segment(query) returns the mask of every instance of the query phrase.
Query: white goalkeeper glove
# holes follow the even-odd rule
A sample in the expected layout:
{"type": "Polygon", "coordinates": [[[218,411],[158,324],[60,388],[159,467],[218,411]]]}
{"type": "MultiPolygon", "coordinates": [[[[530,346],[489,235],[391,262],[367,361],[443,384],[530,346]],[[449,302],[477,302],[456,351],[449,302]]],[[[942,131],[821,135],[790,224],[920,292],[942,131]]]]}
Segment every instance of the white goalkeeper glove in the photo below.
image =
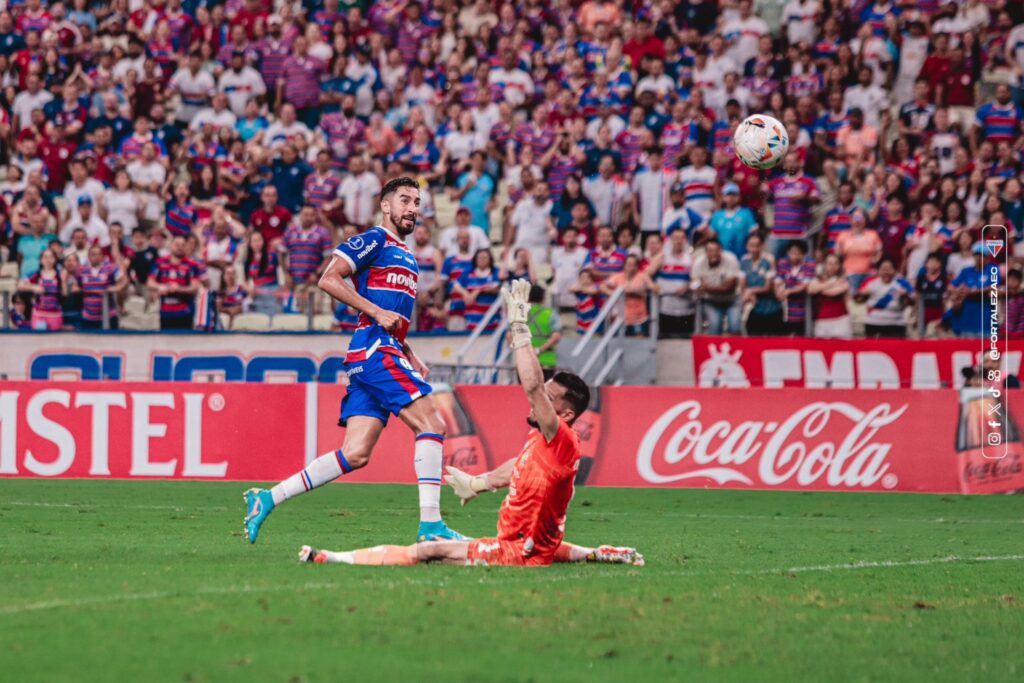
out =
{"type": "Polygon", "coordinates": [[[492,491],[495,489],[488,484],[486,475],[473,476],[449,465],[446,469],[448,473],[444,479],[452,488],[461,501],[461,505],[465,505],[469,501],[475,498],[483,491],[492,491]]]}
{"type": "Polygon", "coordinates": [[[532,337],[527,322],[530,308],[529,297],[531,285],[527,280],[517,279],[504,286],[501,291],[505,307],[505,313],[510,325],[511,345],[513,349],[521,348],[532,344],[532,337]]]}

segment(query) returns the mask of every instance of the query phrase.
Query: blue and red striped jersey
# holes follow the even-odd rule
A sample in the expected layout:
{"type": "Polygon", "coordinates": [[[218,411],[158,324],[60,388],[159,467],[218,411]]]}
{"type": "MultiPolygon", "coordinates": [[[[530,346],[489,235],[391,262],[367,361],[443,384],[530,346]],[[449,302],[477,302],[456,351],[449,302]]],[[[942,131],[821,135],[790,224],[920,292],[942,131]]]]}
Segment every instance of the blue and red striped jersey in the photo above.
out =
{"type": "Polygon", "coordinates": [[[575,293],[576,302],[577,332],[584,333],[590,328],[597,317],[600,311],[602,304],[602,297],[598,294],[575,293]]]}
{"type": "MultiPolygon", "coordinates": [[[[793,263],[788,259],[780,259],[777,268],[777,274],[787,292],[799,286],[810,282],[816,278],[816,268],[813,260],[806,259],[799,265],[793,263]]],[[[806,320],[806,292],[787,296],[786,318],[788,322],[798,322],[806,320]]]]}
{"type": "Polygon", "coordinates": [[[584,264],[584,268],[590,268],[593,272],[594,280],[601,281],[613,274],[623,271],[628,253],[620,247],[614,247],[607,252],[596,246],[587,254],[584,264]]]}
{"type": "MultiPolygon", "coordinates": [[[[102,314],[103,298],[108,288],[115,285],[120,275],[120,270],[114,262],[106,260],[98,266],[94,267],[87,263],[80,268],[78,277],[83,294],[83,305],[82,316],[84,320],[97,321],[102,320],[102,314]]],[[[112,300],[109,304],[109,318],[114,318],[118,315],[117,306],[112,300]]]]}
{"type": "Polygon", "coordinates": [[[634,132],[627,128],[621,132],[614,140],[622,156],[622,168],[625,173],[630,174],[636,170],[641,152],[641,137],[639,132],[634,132]]]}
{"type": "Polygon", "coordinates": [[[326,204],[333,201],[337,198],[340,179],[336,174],[328,172],[324,177],[314,172],[307,176],[304,183],[304,192],[306,204],[318,209],[322,208],[326,204]]]}
{"type": "Polygon", "coordinates": [[[456,253],[444,259],[441,275],[448,283],[447,292],[449,296],[449,315],[462,317],[465,313],[465,303],[460,294],[453,291],[452,284],[458,281],[462,274],[473,267],[472,255],[462,257],[456,253]]]}
{"type": "Polygon", "coordinates": [[[190,203],[182,205],[176,199],[172,199],[166,204],[165,215],[165,224],[172,236],[184,236],[186,237],[192,233],[197,219],[197,212],[194,206],[190,203]]]}
{"type": "Polygon", "coordinates": [[[41,270],[28,277],[28,281],[43,288],[43,292],[35,295],[33,306],[34,310],[45,313],[56,313],[61,312],[62,308],[60,299],[61,293],[61,284],[59,274],[52,277],[47,277],[42,274],[41,270]]]}
{"type": "MultiPolygon", "coordinates": [[[[199,264],[191,259],[185,258],[176,262],[169,256],[158,259],[150,276],[159,284],[174,285],[185,287],[189,286],[194,279],[201,278],[205,269],[199,264]]],[[[168,316],[191,316],[193,311],[194,294],[172,294],[161,297],[161,315],[168,316]]]]}
{"type": "Polygon", "coordinates": [[[350,363],[366,360],[376,351],[403,356],[402,348],[408,331],[417,293],[419,271],[414,256],[402,240],[382,226],[376,226],[338,245],[333,253],[350,264],[357,292],[363,297],[382,309],[399,315],[402,321],[394,334],[387,332],[376,321],[361,313],[350,343],[345,362],[350,363]]]}
{"type": "Polygon", "coordinates": [[[1020,130],[1021,114],[1020,108],[1012,102],[1002,106],[995,102],[989,102],[979,108],[976,115],[978,125],[982,127],[984,138],[994,142],[1005,141],[1013,141],[1017,137],[1020,130]]]}
{"type": "Polygon", "coordinates": [[[827,239],[827,249],[828,253],[834,253],[839,236],[850,229],[851,225],[851,215],[857,208],[856,203],[847,207],[837,206],[827,212],[824,221],[824,228],[827,239]]]}
{"type": "MultiPolygon", "coordinates": [[[[500,283],[497,270],[492,268],[490,271],[482,272],[472,269],[463,272],[458,280],[459,285],[470,293],[477,292],[475,299],[466,304],[465,315],[467,326],[470,331],[474,330],[482,321],[487,312],[497,299],[499,291],[489,292],[482,292],[483,289],[500,283]]],[[[499,318],[497,314],[486,328],[489,331],[497,329],[499,318]]]]}
{"type": "Polygon", "coordinates": [[[282,242],[288,254],[288,272],[297,284],[306,279],[319,268],[326,254],[330,253],[331,237],[327,230],[319,225],[314,225],[307,231],[297,224],[290,227],[285,231],[282,242]]]}
{"type": "Polygon", "coordinates": [[[772,230],[772,235],[793,236],[802,235],[810,226],[811,212],[809,204],[802,202],[799,197],[819,197],[819,189],[813,178],[806,175],[794,178],[786,176],[772,180],[769,185],[775,206],[774,223],[772,230]]]}

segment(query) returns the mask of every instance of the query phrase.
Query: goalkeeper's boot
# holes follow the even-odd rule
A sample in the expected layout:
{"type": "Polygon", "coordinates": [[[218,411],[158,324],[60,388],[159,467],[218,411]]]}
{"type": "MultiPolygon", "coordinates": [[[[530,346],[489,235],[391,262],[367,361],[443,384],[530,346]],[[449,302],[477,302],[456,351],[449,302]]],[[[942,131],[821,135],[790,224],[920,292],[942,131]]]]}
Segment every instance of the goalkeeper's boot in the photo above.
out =
{"type": "Polygon", "coordinates": [[[299,562],[304,563],[316,563],[318,564],[327,563],[327,556],[325,552],[311,547],[312,546],[304,545],[299,552],[299,562]]]}
{"type": "Polygon", "coordinates": [[[255,543],[261,526],[275,506],[271,492],[263,489],[253,488],[245,491],[244,498],[246,505],[246,515],[244,519],[244,527],[246,535],[250,543],[255,543]]]}
{"type": "Polygon", "coordinates": [[[437,541],[469,541],[473,539],[449,528],[442,519],[437,521],[431,522],[421,521],[419,527],[417,534],[416,542],[437,541]]]}
{"type": "Polygon", "coordinates": [[[643,557],[636,549],[628,547],[616,547],[608,545],[601,545],[587,559],[592,562],[618,564],[628,564],[636,566],[644,566],[645,562],[643,557]]]}

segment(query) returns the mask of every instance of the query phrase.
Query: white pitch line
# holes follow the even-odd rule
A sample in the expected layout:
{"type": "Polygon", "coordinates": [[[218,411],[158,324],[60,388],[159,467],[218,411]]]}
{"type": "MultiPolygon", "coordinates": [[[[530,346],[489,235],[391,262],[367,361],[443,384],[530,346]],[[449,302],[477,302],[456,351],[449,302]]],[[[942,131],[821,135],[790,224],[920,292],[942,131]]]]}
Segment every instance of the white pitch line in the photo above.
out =
{"type": "Polygon", "coordinates": [[[74,599],[57,599],[12,606],[0,607],[0,615],[8,615],[34,611],[108,604],[123,602],[143,601],[194,597],[278,592],[293,590],[312,590],[336,588],[341,586],[335,583],[304,583],[306,584],[257,587],[247,585],[232,587],[201,588],[191,591],[167,591],[115,594],[74,599]]]}
{"type": "Polygon", "coordinates": [[[845,571],[880,568],[895,568],[954,563],[973,562],[1024,561],[1024,555],[1008,555],[1004,556],[982,556],[967,558],[952,556],[928,559],[899,561],[893,560],[871,561],[863,561],[826,565],[820,565],[800,566],[780,569],[738,570],[730,573],[741,575],[761,575],[779,573],[799,573],[845,571]]]}
{"type": "MultiPolygon", "coordinates": [[[[4,616],[53,609],[75,608],[129,602],[212,596],[334,589],[341,588],[342,584],[330,582],[308,582],[302,584],[256,587],[247,585],[239,586],[201,588],[191,591],[172,591],[114,594],[73,599],[60,599],[0,607],[0,616],[4,616]]],[[[737,576],[848,571],[871,569],[884,569],[942,564],[1009,561],[1016,562],[1024,561],[1024,555],[962,557],[952,556],[914,560],[883,560],[749,570],[734,570],[721,572],[712,570],[660,572],[656,576],[732,575],[737,576]]],[[[527,581],[517,580],[505,575],[488,582],[487,577],[480,577],[479,583],[507,584],[512,583],[547,583],[580,579],[578,575],[537,576],[534,569],[527,581]]],[[[447,584],[449,576],[439,577],[435,580],[412,579],[397,580],[392,573],[388,578],[389,585],[424,585],[437,586],[447,584]]],[[[622,578],[620,573],[594,574],[592,578],[622,578]]],[[[641,575],[642,569],[625,567],[630,578],[641,575]]]]}
{"type": "Polygon", "coordinates": [[[0,501],[0,508],[7,506],[54,508],[68,508],[72,509],[83,508],[101,508],[120,509],[183,511],[226,511],[232,509],[225,506],[184,506],[162,505],[123,505],[86,502],[80,503],[58,503],[27,501],[0,501]]]}

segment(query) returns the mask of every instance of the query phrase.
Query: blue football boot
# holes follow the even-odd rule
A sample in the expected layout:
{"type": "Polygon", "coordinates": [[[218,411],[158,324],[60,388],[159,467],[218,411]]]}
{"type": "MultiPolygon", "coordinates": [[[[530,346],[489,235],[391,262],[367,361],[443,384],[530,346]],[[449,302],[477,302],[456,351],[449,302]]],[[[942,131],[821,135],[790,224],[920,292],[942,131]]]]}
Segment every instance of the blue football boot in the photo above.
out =
{"type": "Polygon", "coordinates": [[[451,540],[454,541],[469,541],[473,539],[451,529],[447,526],[443,520],[431,522],[420,521],[416,542],[451,540]]]}
{"type": "Polygon", "coordinates": [[[255,543],[261,526],[275,506],[271,492],[263,489],[253,488],[246,491],[244,495],[246,506],[246,515],[244,519],[244,526],[247,537],[250,543],[255,543]]]}

